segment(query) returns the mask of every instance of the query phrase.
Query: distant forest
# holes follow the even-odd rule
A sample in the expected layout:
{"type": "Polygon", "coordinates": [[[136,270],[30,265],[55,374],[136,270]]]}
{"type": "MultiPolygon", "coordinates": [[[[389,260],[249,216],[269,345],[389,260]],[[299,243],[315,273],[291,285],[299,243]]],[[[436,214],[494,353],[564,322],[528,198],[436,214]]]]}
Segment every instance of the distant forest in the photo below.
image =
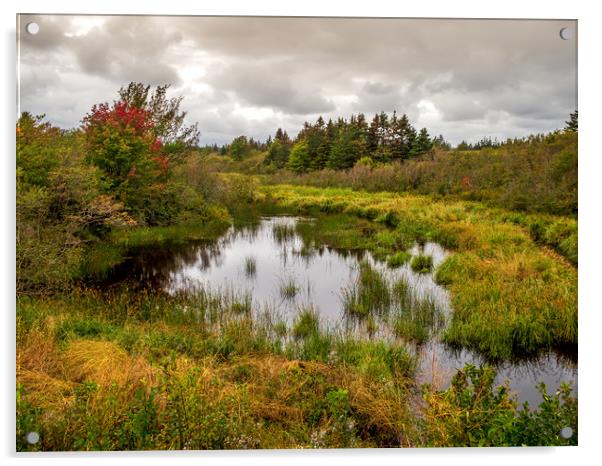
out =
{"type": "MultiPolygon", "coordinates": [[[[432,137],[426,128],[416,130],[405,113],[399,117],[396,112],[391,115],[381,111],[369,123],[363,113],[352,115],[347,119],[341,117],[334,121],[330,118],[327,123],[321,116],[313,124],[306,122],[294,140],[281,127],[276,130],[275,135],[262,142],[243,136],[236,137],[230,144],[205,146],[202,150],[231,156],[235,160],[241,160],[253,150],[265,152],[264,164],[276,168],[286,168],[292,172],[301,173],[325,169],[341,170],[351,168],[357,164],[371,166],[407,160],[427,153],[433,149],[451,150],[453,146],[441,135],[432,137]]],[[[454,148],[459,151],[466,151],[500,147],[505,144],[524,142],[524,139],[509,139],[503,143],[487,136],[475,143],[462,141],[454,148]]],[[[574,111],[566,123],[565,131],[577,132],[578,111],[574,111]]],[[[533,140],[538,135],[527,138],[533,140]]]]}

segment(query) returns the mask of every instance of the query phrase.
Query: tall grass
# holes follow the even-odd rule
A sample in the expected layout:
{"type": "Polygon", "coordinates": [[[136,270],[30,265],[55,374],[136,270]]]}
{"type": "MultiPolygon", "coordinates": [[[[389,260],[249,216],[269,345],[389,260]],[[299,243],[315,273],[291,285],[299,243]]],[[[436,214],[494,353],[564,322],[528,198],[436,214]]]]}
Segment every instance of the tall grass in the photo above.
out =
{"type": "MultiPolygon", "coordinates": [[[[148,295],[135,298],[125,289],[112,295],[83,291],[68,298],[20,299],[18,303],[18,436],[35,429],[41,436],[41,442],[35,447],[18,438],[19,450],[159,449],[180,448],[281,448],[305,446],[338,447],[351,444],[357,446],[397,446],[402,433],[408,446],[416,440],[409,436],[408,426],[417,424],[411,412],[411,379],[416,362],[403,347],[364,342],[322,329],[317,314],[309,308],[301,312],[291,330],[294,340],[287,340],[286,331],[274,331],[266,319],[238,315],[229,304],[220,309],[221,321],[215,325],[181,325],[193,316],[207,315],[208,294],[170,296],[148,295]],[[342,419],[370,432],[359,435],[350,431],[344,439],[333,426],[342,419]],[[341,397],[349,401],[349,409],[339,410],[341,397]],[[158,325],[155,319],[158,315],[167,317],[158,325]],[[311,432],[323,432],[318,441],[311,432]],[[129,317],[122,321],[123,310],[129,317]]],[[[229,297],[225,292],[214,299],[225,304],[229,297]]]]}
{"type": "Polygon", "coordinates": [[[407,263],[411,258],[411,254],[406,251],[401,251],[387,257],[387,264],[389,267],[396,268],[401,266],[407,263]]]}
{"type": "Polygon", "coordinates": [[[291,300],[295,298],[300,291],[300,288],[293,276],[288,276],[288,277],[280,279],[279,288],[281,297],[287,300],[291,300]]]}
{"type": "Polygon", "coordinates": [[[394,332],[398,335],[410,341],[420,344],[424,343],[439,332],[443,327],[445,322],[445,318],[443,310],[439,308],[434,300],[430,297],[419,297],[416,293],[409,285],[406,280],[402,278],[395,283],[392,288],[393,299],[395,306],[392,312],[392,320],[394,332]]]}
{"type": "Polygon", "coordinates": [[[377,270],[368,261],[362,261],[359,265],[359,273],[355,283],[348,287],[343,289],[342,295],[343,309],[346,314],[362,318],[374,314],[382,315],[388,312],[391,303],[391,299],[389,285],[386,278],[381,271],[377,270]]]}
{"type": "Polygon", "coordinates": [[[245,275],[248,277],[252,277],[256,275],[257,271],[257,262],[255,258],[250,256],[245,258],[244,263],[244,267],[245,275]]]}
{"type": "Polygon", "coordinates": [[[322,170],[300,175],[285,171],[279,171],[266,179],[276,184],[304,185],[325,188],[352,188],[359,191],[425,194],[446,198],[450,203],[460,199],[486,202],[491,206],[530,212],[543,212],[556,215],[576,216],[577,209],[577,133],[557,132],[544,136],[534,136],[522,141],[515,141],[498,148],[488,148],[466,151],[449,151],[439,150],[424,156],[398,163],[369,167],[358,164],[349,170],[322,170]]]}
{"type": "Polygon", "coordinates": [[[544,433],[559,422],[576,427],[576,402],[564,388],[562,404],[552,399],[538,412],[522,414],[503,399],[503,412],[481,400],[497,400],[488,384],[489,394],[456,384],[453,390],[469,390],[465,396],[426,390],[427,411],[417,410],[414,381],[417,360],[404,345],[355,338],[323,328],[316,313],[309,308],[301,312],[293,324],[289,341],[285,325],[276,316],[259,319],[256,310],[243,317],[226,305],[213,313],[222,316],[214,326],[198,322],[193,316],[209,315],[202,307],[231,299],[228,293],[172,296],[145,294],[136,297],[129,289],[100,293],[91,290],[45,298],[19,298],[17,304],[17,448],[21,451],[107,450],[338,447],[380,447],[442,445],[462,445],[465,438],[490,432],[491,426],[510,426],[502,437],[486,436],[491,445],[552,443],[559,438],[544,433]],[[31,431],[39,432],[42,440],[34,446],[27,443],[24,436],[31,431]],[[497,413],[515,421],[502,423],[488,418],[497,413]],[[455,421],[486,413],[463,427],[455,421]],[[449,410],[454,417],[440,415],[449,410]]]}

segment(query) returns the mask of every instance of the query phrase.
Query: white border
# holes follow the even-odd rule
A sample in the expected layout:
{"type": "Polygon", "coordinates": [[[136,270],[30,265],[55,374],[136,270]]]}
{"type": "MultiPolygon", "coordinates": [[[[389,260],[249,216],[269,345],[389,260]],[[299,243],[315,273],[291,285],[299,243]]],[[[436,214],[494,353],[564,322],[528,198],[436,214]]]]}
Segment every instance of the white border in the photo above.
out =
{"type": "MultiPolygon", "coordinates": [[[[51,464],[101,464],[129,461],[151,465],[171,461],[179,464],[197,464],[201,461],[234,464],[243,462],[248,465],[281,464],[285,462],[289,465],[343,463],[347,465],[363,464],[371,460],[389,464],[411,463],[423,465],[436,464],[484,464],[499,465],[532,463],[557,464],[592,464],[598,453],[602,401],[598,394],[602,389],[600,373],[598,336],[602,326],[598,271],[602,258],[599,245],[602,226],[600,203],[602,197],[600,175],[602,171],[601,114],[600,83],[601,17],[594,1],[550,1],[500,0],[496,3],[469,0],[439,1],[388,2],[379,0],[346,1],[339,4],[316,0],[288,3],[275,0],[196,2],[181,0],[113,0],[78,2],[66,0],[23,0],[14,6],[2,1],[3,72],[1,78],[4,107],[0,113],[5,150],[2,157],[2,198],[0,216],[5,226],[2,230],[2,296],[6,305],[3,310],[2,378],[0,399],[4,408],[0,425],[2,452],[11,465],[16,459],[14,452],[14,210],[14,116],[16,111],[15,32],[15,13],[150,14],[212,15],[358,16],[514,18],[558,18],[579,20],[579,111],[580,115],[579,190],[580,225],[579,306],[580,327],[579,392],[580,413],[579,432],[580,446],[576,448],[392,450],[280,451],[260,452],[175,452],[92,454],[83,458],[81,454],[45,454],[42,461],[51,464]]],[[[35,455],[20,456],[20,465],[36,461],[35,455]]]]}

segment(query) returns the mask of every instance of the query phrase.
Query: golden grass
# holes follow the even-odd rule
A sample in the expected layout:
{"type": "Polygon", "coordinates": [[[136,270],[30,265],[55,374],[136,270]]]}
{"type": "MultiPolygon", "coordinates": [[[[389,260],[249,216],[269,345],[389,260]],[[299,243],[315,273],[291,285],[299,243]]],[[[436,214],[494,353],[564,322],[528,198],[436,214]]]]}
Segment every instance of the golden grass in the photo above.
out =
{"type": "Polygon", "coordinates": [[[114,383],[123,386],[143,380],[152,385],[156,377],[156,372],[144,358],[131,356],[114,342],[89,340],[76,340],[71,342],[67,350],[62,354],[62,358],[67,378],[75,382],[91,381],[104,386],[114,383]]]}

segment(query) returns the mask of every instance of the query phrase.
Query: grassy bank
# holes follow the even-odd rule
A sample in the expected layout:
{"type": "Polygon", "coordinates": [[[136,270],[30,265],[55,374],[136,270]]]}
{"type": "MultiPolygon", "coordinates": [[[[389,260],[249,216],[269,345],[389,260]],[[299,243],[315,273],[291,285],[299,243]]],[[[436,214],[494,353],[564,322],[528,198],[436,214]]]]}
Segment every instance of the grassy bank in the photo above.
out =
{"type": "Polygon", "coordinates": [[[446,392],[424,387],[422,395],[414,382],[415,360],[403,346],[350,338],[325,330],[312,310],[303,311],[290,326],[268,313],[252,313],[250,307],[239,305],[245,298],[229,294],[200,293],[173,297],[121,289],[109,291],[79,290],[49,298],[19,298],[17,304],[17,449],[21,451],[169,449],[212,449],[365,447],[554,444],[575,444],[577,435],[568,440],[558,437],[559,426],[571,425],[576,431],[576,401],[565,388],[562,394],[550,395],[537,412],[520,409],[503,388],[492,387],[493,370],[467,367],[446,392]],[[38,431],[41,441],[35,445],[26,444],[25,434],[38,431]]]}
{"type": "MultiPolygon", "coordinates": [[[[45,299],[20,298],[17,311],[18,427],[23,435],[32,429],[41,433],[43,450],[264,448],[382,446],[413,445],[416,440],[416,420],[411,413],[411,383],[415,362],[404,347],[350,339],[323,330],[318,320],[301,316],[290,327],[268,314],[252,317],[250,307],[239,306],[240,296],[207,294],[173,297],[125,291],[109,293],[86,291],[45,299]]],[[[32,448],[22,442],[21,449],[32,448]]]]}
{"type": "Polygon", "coordinates": [[[455,252],[435,271],[438,281],[447,286],[452,295],[454,315],[444,335],[445,342],[476,350],[491,358],[510,358],[517,355],[532,355],[539,351],[577,344],[577,270],[566,259],[539,243],[526,225],[563,225],[567,231],[566,242],[576,241],[576,222],[568,218],[521,214],[487,207],[473,202],[441,202],[422,196],[359,192],[348,189],[327,189],[282,185],[262,187],[267,200],[293,212],[340,215],[318,219],[317,225],[300,233],[314,236],[317,241],[349,249],[369,249],[382,259],[406,250],[417,241],[435,241],[455,252]]]}

